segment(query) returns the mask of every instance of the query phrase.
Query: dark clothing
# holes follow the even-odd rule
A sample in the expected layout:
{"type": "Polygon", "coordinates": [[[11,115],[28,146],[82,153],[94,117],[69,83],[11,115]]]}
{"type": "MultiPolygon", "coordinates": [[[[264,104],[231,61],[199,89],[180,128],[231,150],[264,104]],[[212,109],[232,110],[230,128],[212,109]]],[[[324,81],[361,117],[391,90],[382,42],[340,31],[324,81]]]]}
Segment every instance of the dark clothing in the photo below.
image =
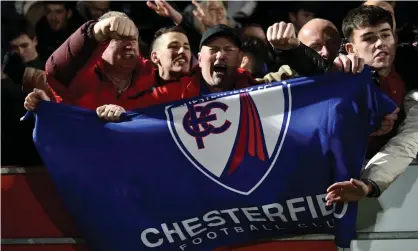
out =
{"type": "MultiPolygon", "coordinates": [[[[332,71],[332,63],[325,60],[314,50],[301,43],[298,48],[284,51],[276,51],[278,57],[285,61],[287,64],[301,76],[309,76],[326,73],[332,71]]],[[[404,82],[405,83],[407,92],[415,88],[418,88],[418,71],[415,69],[418,69],[418,49],[410,44],[400,44],[397,48],[396,55],[394,63],[396,71],[404,82]]]]}
{"type": "Polygon", "coordinates": [[[51,29],[45,16],[40,19],[40,20],[35,26],[38,42],[38,51],[41,57],[46,60],[82,23],[72,18],[68,21],[66,28],[59,31],[54,31],[51,29]]]}
{"type": "Polygon", "coordinates": [[[30,67],[42,70],[46,69],[45,68],[45,61],[38,56],[37,58],[29,62],[25,63],[21,60],[20,56],[16,53],[7,52],[4,59],[4,66],[3,70],[6,75],[11,79],[13,83],[17,85],[22,86],[23,75],[26,67],[30,67]]]}
{"type": "Polygon", "coordinates": [[[21,85],[14,84],[10,78],[1,79],[1,104],[2,108],[1,133],[1,140],[2,144],[1,153],[1,165],[41,165],[42,163],[41,159],[36,149],[32,139],[32,134],[34,126],[34,119],[30,119],[26,121],[20,121],[20,118],[27,112],[23,106],[25,95],[22,91],[21,85]]]}
{"type": "MultiPolygon", "coordinates": [[[[418,52],[417,48],[409,44],[400,44],[397,48],[397,52],[394,63],[394,71],[391,75],[384,79],[380,78],[374,74],[377,85],[390,97],[394,99],[398,104],[401,110],[398,116],[398,120],[395,122],[394,129],[389,133],[384,135],[370,138],[372,143],[367,155],[368,158],[373,157],[382,146],[392,137],[397,134],[397,129],[405,117],[404,111],[402,109],[403,97],[400,97],[399,94],[404,95],[413,89],[418,88],[418,52]]],[[[314,50],[301,43],[299,47],[295,49],[277,52],[278,56],[285,60],[290,67],[296,71],[299,75],[306,76],[321,74],[332,71],[333,64],[325,60],[314,50]]]]}

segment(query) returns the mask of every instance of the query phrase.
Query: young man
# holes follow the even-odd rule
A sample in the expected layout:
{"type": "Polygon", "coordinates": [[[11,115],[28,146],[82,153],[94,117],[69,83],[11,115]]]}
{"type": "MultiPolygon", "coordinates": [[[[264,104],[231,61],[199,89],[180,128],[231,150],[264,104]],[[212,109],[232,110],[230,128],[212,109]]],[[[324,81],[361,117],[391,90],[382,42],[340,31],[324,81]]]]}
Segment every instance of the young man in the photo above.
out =
{"type": "Polygon", "coordinates": [[[5,32],[6,38],[8,42],[9,48],[8,52],[13,52],[18,54],[23,62],[28,66],[37,68],[42,69],[45,67],[45,62],[40,58],[37,50],[38,40],[35,31],[34,27],[27,21],[22,17],[15,21],[14,27],[7,27],[5,32]]]}
{"type": "Polygon", "coordinates": [[[40,57],[36,47],[38,43],[34,28],[24,18],[16,20],[14,27],[6,27],[5,39],[8,43],[8,48],[3,61],[2,69],[7,76],[12,80],[14,84],[22,85],[22,80],[24,73],[26,67],[30,67],[43,70],[45,69],[45,61],[40,57]]]}
{"type": "Polygon", "coordinates": [[[169,28],[162,28],[155,33],[153,41],[151,45],[151,60],[157,67],[158,73],[156,74],[157,80],[159,86],[170,81],[177,80],[181,77],[189,73],[191,65],[191,53],[189,41],[184,30],[178,26],[174,26],[169,28]]]}
{"type": "Polygon", "coordinates": [[[389,134],[389,137],[383,137],[371,143],[372,148],[369,154],[370,158],[374,155],[362,177],[363,181],[353,180],[337,183],[328,188],[327,200],[331,203],[339,201],[356,201],[366,196],[377,197],[403,172],[418,152],[416,143],[417,135],[417,124],[416,120],[417,112],[417,96],[418,81],[417,65],[418,50],[410,46],[402,45],[397,48],[393,32],[393,22],[391,13],[379,7],[362,5],[348,13],[343,22],[343,32],[348,41],[346,48],[348,53],[355,54],[365,59],[365,63],[374,68],[378,75],[379,87],[391,97],[402,108],[406,118],[398,130],[394,130],[394,134],[399,131],[397,135],[389,134]],[[406,103],[410,99],[414,104],[406,103]]]}
{"type": "MultiPolygon", "coordinates": [[[[411,46],[405,45],[397,46],[395,36],[393,30],[393,21],[391,13],[377,6],[371,6],[363,5],[355,9],[351,10],[343,20],[343,33],[348,42],[345,46],[349,55],[355,55],[364,59],[366,64],[370,65],[377,72],[377,78],[380,88],[396,102],[401,109],[401,116],[404,116],[402,105],[406,93],[418,87],[418,71],[418,64],[416,60],[418,56],[418,51],[411,46]]],[[[392,137],[396,134],[396,129],[392,133],[381,137],[373,138],[370,144],[368,157],[372,157],[392,137]]]]}

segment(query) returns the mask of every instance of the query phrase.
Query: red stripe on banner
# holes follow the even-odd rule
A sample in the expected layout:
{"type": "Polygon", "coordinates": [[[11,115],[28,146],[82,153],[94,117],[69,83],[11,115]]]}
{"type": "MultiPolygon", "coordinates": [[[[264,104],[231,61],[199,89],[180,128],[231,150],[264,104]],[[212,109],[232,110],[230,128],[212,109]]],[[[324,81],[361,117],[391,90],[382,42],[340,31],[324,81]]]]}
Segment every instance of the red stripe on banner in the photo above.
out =
{"type": "Polygon", "coordinates": [[[254,121],[256,129],[256,133],[257,151],[257,155],[260,160],[265,161],[266,159],[266,155],[264,151],[263,142],[263,138],[261,134],[261,122],[259,117],[256,111],[255,105],[251,97],[248,97],[249,101],[250,108],[251,112],[255,118],[254,121]]]}
{"type": "Polygon", "coordinates": [[[249,155],[253,157],[255,156],[256,148],[255,129],[254,125],[255,121],[254,115],[249,108],[250,108],[251,102],[247,93],[244,94],[246,105],[246,111],[249,116],[249,130],[248,149],[249,155]]]}
{"type": "Polygon", "coordinates": [[[234,152],[230,167],[228,171],[228,175],[235,171],[241,163],[244,157],[246,147],[247,147],[248,124],[248,112],[248,107],[245,101],[245,97],[242,95],[240,95],[241,111],[240,118],[239,133],[238,140],[236,146],[235,152],[234,152]]]}

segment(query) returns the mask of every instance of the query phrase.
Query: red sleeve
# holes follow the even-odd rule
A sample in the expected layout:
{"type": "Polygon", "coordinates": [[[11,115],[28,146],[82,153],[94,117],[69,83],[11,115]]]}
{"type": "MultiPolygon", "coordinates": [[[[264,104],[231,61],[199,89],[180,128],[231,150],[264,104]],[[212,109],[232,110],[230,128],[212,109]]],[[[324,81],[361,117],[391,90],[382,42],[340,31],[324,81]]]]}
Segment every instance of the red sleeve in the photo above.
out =
{"type": "Polygon", "coordinates": [[[87,63],[94,53],[99,44],[95,39],[93,33],[93,27],[96,22],[94,21],[90,21],[84,24],[67,39],[48,59],[45,67],[48,80],[51,76],[56,80],[50,85],[59,92],[60,87],[56,88],[56,83],[68,88],[73,79],[77,74],[78,71],[87,63]]]}

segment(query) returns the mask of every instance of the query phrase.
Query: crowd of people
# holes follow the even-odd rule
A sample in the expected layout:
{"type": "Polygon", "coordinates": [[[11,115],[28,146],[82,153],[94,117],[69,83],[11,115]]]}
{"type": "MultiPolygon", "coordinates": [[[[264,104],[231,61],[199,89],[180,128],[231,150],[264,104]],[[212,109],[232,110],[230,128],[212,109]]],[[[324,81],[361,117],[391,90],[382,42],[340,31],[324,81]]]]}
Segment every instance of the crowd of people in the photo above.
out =
{"type": "Polygon", "coordinates": [[[268,7],[255,1],[235,2],[212,1],[172,2],[158,0],[145,2],[88,1],[68,2],[55,1],[35,2],[28,6],[12,2],[3,9],[9,12],[2,17],[2,165],[42,165],[32,141],[33,121],[19,122],[26,110],[33,111],[41,100],[71,104],[96,111],[100,118],[110,121],[118,121],[121,114],[126,111],[198,96],[204,94],[230,90],[302,76],[311,76],[337,70],[358,74],[367,64],[373,69],[376,85],[396,102],[399,108],[382,119],[381,128],[370,136],[367,157],[371,159],[362,175],[362,179],[336,183],[329,188],[328,202],[356,200],[366,196],[378,197],[406,168],[418,154],[418,47],[418,29],[410,22],[398,23],[395,11],[399,3],[382,1],[351,2],[351,8],[344,11],[342,20],[334,21],[321,18],[314,3],[269,3],[268,7]],[[285,15],[272,15],[275,10],[285,15]]]}

